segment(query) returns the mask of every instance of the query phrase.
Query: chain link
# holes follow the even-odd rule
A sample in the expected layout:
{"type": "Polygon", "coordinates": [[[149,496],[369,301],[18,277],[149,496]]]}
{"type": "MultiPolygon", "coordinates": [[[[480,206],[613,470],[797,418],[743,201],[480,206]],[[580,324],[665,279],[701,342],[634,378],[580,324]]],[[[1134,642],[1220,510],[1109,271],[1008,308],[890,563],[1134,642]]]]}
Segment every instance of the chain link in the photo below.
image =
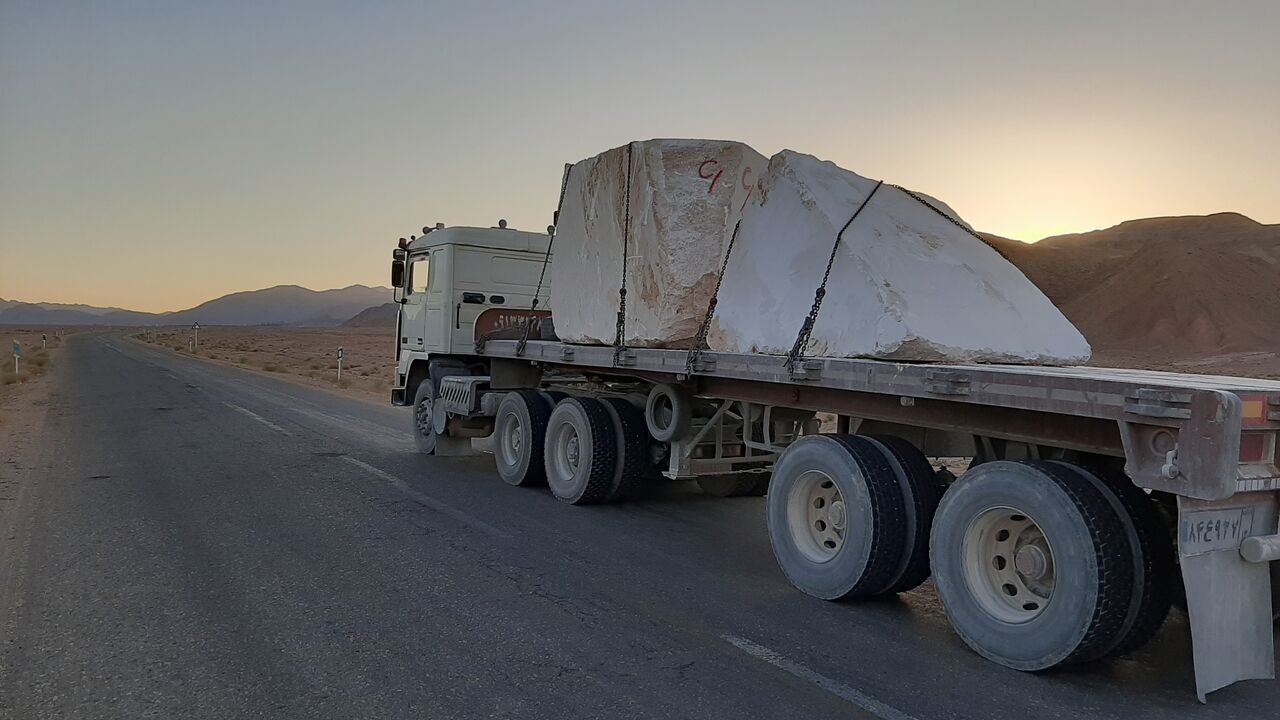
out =
{"type": "MultiPolygon", "coordinates": [[[[522,356],[525,352],[538,305],[541,291],[557,233],[557,227],[562,209],[567,187],[570,172],[572,168],[571,164],[565,163],[562,178],[562,183],[556,210],[553,216],[554,223],[548,228],[549,234],[548,246],[544,256],[538,281],[525,324],[521,338],[518,340],[515,351],[516,356],[522,356]]],[[[478,343],[477,351],[484,346],[478,343]]]]}
{"type": "Polygon", "coordinates": [[[618,365],[622,353],[626,350],[625,341],[625,321],[627,290],[626,284],[627,276],[627,258],[629,251],[629,237],[631,221],[631,198],[632,166],[634,142],[627,145],[627,174],[625,186],[625,199],[622,265],[622,275],[619,293],[619,304],[616,322],[616,331],[614,347],[614,366],[618,365]]]}
{"type": "Polygon", "coordinates": [[[815,297],[810,310],[799,332],[791,350],[787,355],[785,365],[789,371],[793,370],[794,366],[803,354],[809,341],[824,298],[829,277],[840,246],[843,234],[863,210],[882,185],[884,181],[878,181],[850,218],[837,234],[830,253],[821,283],[815,292],[815,297]]]}
{"type": "Polygon", "coordinates": [[[958,227],[976,239],[990,247],[998,254],[1006,260],[1012,262],[1008,256],[1000,248],[956,218],[950,215],[930,202],[919,194],[902,186],[891,184],[889,186],[901,191],[936,213],[952,224],[958,227]]]}
{"type": "Polygon", "coordinates": [[[686,372],[690,373],[694,371],[703,351],[708,348],[707,339],[710,324],[713,318],[718,302],[718,296],[736,240],[741,224],[741,218],[736,223],[728,243],[717,280],[709,301],[707,310],[694,341],[694,347],[689,351],[686,362],[686,372]]]}

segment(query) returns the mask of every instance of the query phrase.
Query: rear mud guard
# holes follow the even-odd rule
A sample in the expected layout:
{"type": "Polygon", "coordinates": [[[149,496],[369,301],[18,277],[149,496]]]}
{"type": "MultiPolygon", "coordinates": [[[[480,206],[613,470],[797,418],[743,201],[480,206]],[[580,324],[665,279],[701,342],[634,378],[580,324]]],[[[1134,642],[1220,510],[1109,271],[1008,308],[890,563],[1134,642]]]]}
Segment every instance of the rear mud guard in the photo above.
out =
{"type": "Polygon", "coordinates": [[[1268,562],[1250,562],[1241,557],[1240,546],[1246,537],[1273,535],[1277,532],[1278,499],[1275,492],[1240,493],[1222,500],[1204,501],[1179,497],[1178,546],[1192,636],[1197,697],[1205,703],[1207,694],[1242,680],[1275,678],[1271,574],[1268,562]]]}

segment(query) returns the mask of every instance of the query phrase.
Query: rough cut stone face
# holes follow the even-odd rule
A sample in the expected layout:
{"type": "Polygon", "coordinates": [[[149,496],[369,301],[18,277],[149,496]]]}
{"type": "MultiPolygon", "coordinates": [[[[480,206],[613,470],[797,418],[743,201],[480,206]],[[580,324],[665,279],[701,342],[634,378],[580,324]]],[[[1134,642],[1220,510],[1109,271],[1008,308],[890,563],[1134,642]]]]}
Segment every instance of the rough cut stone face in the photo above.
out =
{"type": "MultiPolygon", "coordinates": [[[[970,361],[1073,365],[1088,360],[1091,350],[1083,336],[1017,268],[986,245],[907,194],[885,184],[844,233],[807,352],[810,356],[869,357],[912,361],[970,361]]],[[[811,306],[836,235],[875,186],[875,182],[808,155],[785,151],[773,156],[746,208],[737,242],[726,271],[709,339],[711,349],[741,353],[788,354],[811,306]]],[[[958,218],[947,205],[929,198],[934,206],[958,218]]]]}
{"type": "Polygon", "coordinates": [[[661,139],[631,143],[630,184],[627,180],[629,146],[619,147],[580,162],[569,169],[551,265],[552,307],[557,335],[568,343],[613,344],[622,276],[627,197],[630,188],[630,230],[627,245],[627,281],[626,344],[635,347],[690,347],[707,309],[730,235],[768,162],[766,158],[745,145],[730,141],[661,139]]]}

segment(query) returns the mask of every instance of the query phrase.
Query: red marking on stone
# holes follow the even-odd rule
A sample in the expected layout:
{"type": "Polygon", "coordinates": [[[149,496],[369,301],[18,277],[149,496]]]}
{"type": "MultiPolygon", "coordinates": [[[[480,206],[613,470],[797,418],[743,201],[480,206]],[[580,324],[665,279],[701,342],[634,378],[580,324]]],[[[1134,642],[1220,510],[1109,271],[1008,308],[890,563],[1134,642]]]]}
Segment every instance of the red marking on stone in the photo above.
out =
{"type": "Polygon", "coordinates": [[[723,170],[718,170],[711,174],[706,174],[707,165],[715,166],[719,164],[717,160],[713,159],[707,159],[702,162],[699,167],[698,172],[700,178],[711,180],[708,192],[709,194],[713,192],[717,182],[723,173],[723,170]]]}
{"type": "Polygon", "coordinates": [[[745,208],[745,206],[749,200],[754,189],[754,184],[749,182],[749,178],[753,172],[751,166],[746,166],[743,171],[741,180],[742,186],[747,192],[739,211],[741,213],[745,208]]]}

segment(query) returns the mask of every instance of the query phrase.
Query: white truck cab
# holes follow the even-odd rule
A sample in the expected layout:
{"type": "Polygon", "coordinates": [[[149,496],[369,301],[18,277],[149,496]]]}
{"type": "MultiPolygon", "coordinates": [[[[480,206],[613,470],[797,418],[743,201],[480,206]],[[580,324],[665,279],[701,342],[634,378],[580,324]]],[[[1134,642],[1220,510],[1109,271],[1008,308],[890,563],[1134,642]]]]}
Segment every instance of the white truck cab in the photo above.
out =
{"type": "MultiPolygon", "coordinates": [[[[392,282],[399,307],[396,337],[397,370],[392,393],[393,405],[413,405],[421,382],[431,377],[431,366],[451,374],[466,374],[475,351],[474,324],[477,317],[488,308],[529,309],[548,258],[549,235],[508,229],[503,221],[498,228],[452,227],[424,228],[424,233],[393,252],[392,282]]],[[[549,284],[543,279],[541,306],[546,307],[549,284]]]]}

